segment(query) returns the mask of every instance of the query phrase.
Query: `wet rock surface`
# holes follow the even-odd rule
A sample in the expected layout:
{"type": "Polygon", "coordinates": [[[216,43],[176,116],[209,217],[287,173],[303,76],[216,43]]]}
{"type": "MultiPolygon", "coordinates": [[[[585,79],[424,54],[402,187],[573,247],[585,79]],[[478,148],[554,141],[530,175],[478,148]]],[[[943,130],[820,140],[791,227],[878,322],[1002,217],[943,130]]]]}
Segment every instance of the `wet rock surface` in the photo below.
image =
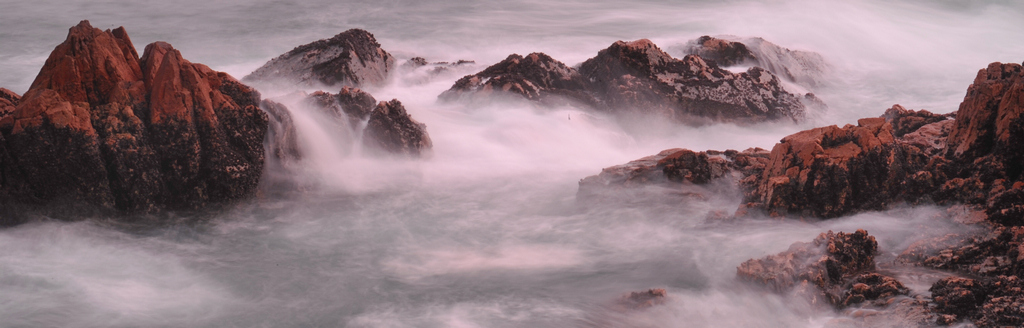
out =
{"type": "MultiPolygon", "coordinates": [[[[604,196],[607,192],[632,188],[655,184],[668,185],[684,184],[703,185],[719,179],[728,178],[738,179],[742,176],[760,175],[768,160],[768,152],[760,148],[751,148],[741,152],[734,150],[718,151],[712,150],[697,152],[686,149],[671,149],[665,150],[656,155],[646,157],[621,165],[604,168],[600,174],[584,178],[579,183],[578,199],[588,199],[604,196]]],[[[753,181],[748,179],[740,182],[741,184],[753,181]]]]}
{"type": "Polygon", "coordinates": [[[618,41],[574,69],[542,53],[534,53],[525,57],[514,54],[479,73],[462,78],[438,98],[445,100],[490,98],[497,94],[508,94],[543,103],[575,103],[624,117],[658,117],[695,125],[717,122],[735,122],[746,123],[777,120],[799,121],[805,116],[806,107],[798,96],[785,91],[776,76],[761,68],[754,67],[742,73],[732,73],[694,55],[679,59],[673,58],[647,39],[628,42],[618,41]]]}
{"type": "Polygon", "coordinates": [[[804,131],[786,137],[773,148],[769,164],[762,175],[757,191],[758,201],[772,215],[785,215],[792,212],[801,215],[828,218],[840,216],[855,210],[885,209],[900,192],[898,185],[913,168],[907,168],[906,154],[891,134],[891,125],[881,118],[860,119],[857,126],[848,125],[842,128],[831,126],[804,131]]]}
{"type": "MultiPolygon", "coordinates": [[[[927,294],[896,300],[908,290],[898,280],[873,272],[873,264],[866,264],[866,251],[840,257],[822,245],[836,238],[826,234],[811,243],[796,243],[786,252],[745,262],[738,269],[739,277],[777,290],[804,293],[811,289],[811,299],[842,307],[871,305],[885,308],[878,315],[837,323],[833,326],[871,326],[870,321],[903,313],[914,317],[907,325],[924,326],[970,322],[980,327],[1018,326],[1024,323],[1024,304],[1019,277],[1024,271],[1024,184],[1021,146],[1024,142],[1024,71],[1019,64],[993,63],[979,73],[956,113],[940,114],[894,106],[881,117],[859,120],[858,125],[832,126],[803,131],[783,138],[760,169],[744,171],[719,163],[700,153],[674,149],[622,166],[607,168],[600,175],[581,180],[581,194],[597,181],[609,185],[664,183],[671,174],[678,181],[697,183],[724,171],[736,174],[735,182],[747,197],[735,215],[759,212],[772,216],[832,218],[870,210],[885,210],[902,203],[947,205],[958,223],[975,225],[963,232],[915,242],[895,259],[897,264],[924,266],[972,277],[953,276],[939,281],[931,288],[935,308],[929,308],[927,294]],[[662,172],[671,160],[681,166],[675,173],[662,172]]],[[[867,246],[854,249],[873,249],[867,246]]]]}
{"type": "Polygon", "coordinates": [[[306,102],[336,118],[348,121],[349,127],[357,130],[365,121],[365,128],[358,132],[362,132],[362,143],[368,150],[388,154],[416,157],[428,156],[432,147],[432,143],[426,130],[426,125],[415,120],[408,114],[401,102],[396,99],[378,102],[368,93],[357,88],[344,87],[336,95],[320,91],[310,94],[306,102]]]}
{"type": "Polygon", "coordinates": [[[70,29],[66,40],[55,48],[31,86],[12,112],[0,119],[5,149],[11,160],[0,163],[5,175],[3,187],[12,201],[46,206],[72,216],[94,212],[149,213],[166,209],[192,210],[244,198],[252,194],[259,182],[264,162],[263,140],[267,129],[267,115],[258,108],[260,94],[225,74],[185,60],[170,44],[160,42],[149,44],[140,59],[124,28],[102,31],[84,21],[70,29]]]}
{"type": "Polygon", "coordinates": [[[667,297],[667,293],[665,289],[657,288],[639,292],[632,292],[628,295],[623,296],[618,302],[619,306],[628,310],[640,310],[663,304],[665,303],[667,297]]]}
{"type": "Polygon", "coordinates": [[[906,287],[894,279],[874,272],[875,268],[874,256],[878,253],[878,245],[874,238],[862,229],[852,233],[827,231],[810,242],[796,242],[787,251],[760,259],[751,259],[741,264],[737,269],[737,276],[744,280],[765,286],[776,292],[788,292],[795,291],[811,298],[813,304],[827,304],[842,307],[863,302],[907,293],[906,287]]]}
{"type": "Polygon", "coordinates": [[[741,38],[729,36],[719,38],[707,36],[703,36],[687,43],[683,48],[684,53],[698,56],[715,61],[720,66],[755,66],[762,67],[783,79],[809,87],[815,87],[825,84],[826,78],[832,69],[822,56],[814,52],[791,50],[767,41],[762,38],[741,38]]]}
{"type": "Polygon", "coordinates": [[[385,84],[389,74],[395,67],[395,58],[382,48],[371,33],[360,29],[350,29],[329,39],[324,39],[300,46],[270,61],[242,79],[246,82],[270,82],[297,83],[309,86],[335,86],[378,87],[385,84]]]}

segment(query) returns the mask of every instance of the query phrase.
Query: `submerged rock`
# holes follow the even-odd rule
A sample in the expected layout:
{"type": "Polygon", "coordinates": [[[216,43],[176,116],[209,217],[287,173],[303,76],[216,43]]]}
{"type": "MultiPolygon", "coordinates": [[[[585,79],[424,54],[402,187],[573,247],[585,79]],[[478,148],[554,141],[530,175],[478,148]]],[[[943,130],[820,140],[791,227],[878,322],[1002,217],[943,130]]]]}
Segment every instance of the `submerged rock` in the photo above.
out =
{"type": "Polygon", "coordinates": [[[632,292],[628,295],[624,296],[619,300],[618,304],[623,307],[629,310],[640,310],[652,307],[658,305],[664,304],[666,300],[667,294],[666,290],[658,288],[640,292],[632,292]]]}
{"type": "Polygon", "coordinates": [[[12,112],[0,120],[0,130],[6,140],[5,147],[14,159],[4,169],[15,173],[25,187],[9,195],[16,201],[68,208],[78,215],[93,210],[133,213],[147,213],[165,209],[200,209],[209,205],[237,200],[252,194],[260,179],[264,161],[263,141],[267,128],[267,115],[258,108],[260,94],[225,74],[185,60],[171,45],[161,42],[150,44],[140,59],[124,28],[102,31],[84,21],[70,29],[66,40],[55,48],[29,89],[12,112]]]}
{"type": "Polygon", "coordinates": [[[247,82],[274,82],[297,83],[309,86],[345,86],[364,87],[381,86],[385,84],[389,73],[395,66],[395,58],[382,48],[371,33],[360,29],[350,29],[329,39],[324,39],[296,47],[292,50],[273,59],[242,79],[247,82]]]}
{"type": "Polygon", "coordinates": [[[746,38],[728,37],[718,38],[707,36],[703,36],[687,43],[684,47],[684,53],[698,55],[706,59],[714,60],[718,65],[727,66],[756,66],[764,68],[776,75],[789,81],[809,87],[814,87],[824,84],[827,76],[831,72],[831,67],[820,54],[812,52],[787,49],[767,41],[762,38],[746,38]]]}
{"type": "Polygon", "coordinates": [[[503,61],[476,74],[462,78],[438,98],[445,100],[490,98],[498,94],[510,94],[541,103],[575,103],[628,118],[654,117],[692,124],[702,124],[710,122],[740,122],[745,123],[775,120],[801,120],[805,114],[805,106],[799,97],[783,90],[778,78],[763,69],[755,67],[743,73],[734,74],[696,56],[688,56],[682,59],[674,59],[647,39],[629,42],[618,41],[574,69],[542,53],[534,53],[527,56],[511,55],[503,61]]]}

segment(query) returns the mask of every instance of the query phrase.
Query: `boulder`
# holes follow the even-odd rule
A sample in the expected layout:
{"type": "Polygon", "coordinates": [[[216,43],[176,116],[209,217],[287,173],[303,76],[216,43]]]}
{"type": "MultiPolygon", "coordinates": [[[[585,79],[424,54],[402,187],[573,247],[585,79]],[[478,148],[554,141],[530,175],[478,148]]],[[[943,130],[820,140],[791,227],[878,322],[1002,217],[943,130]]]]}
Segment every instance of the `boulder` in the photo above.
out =
{"type": "Polygon", "coordinates": [[[376,152],[415,157],[420,157],[428,155],[432,147],[432,143],[426,130],[426,125],[415,120],[408,114],[401,102],[396,99],[378,102],[368,93],[357,88],[343,87],[336,96],[326,92],[319,91],[309,95],[306,102],[311,105],[340,120],[346,121],[352,130],[362,134],[362,142],[365,147],[372,152],[376,152]],[[361,122],[366,122],[365,128],[361,122]]]}
{"type": "Polygon", "coordinates": [[[682,59],[674,59],[647,39],[628,42],[618,41],[574,69],[542,53],[534,53],[527,56],[511,55],[503,61],[476,74],[467,76],[457,81],[453,87],[438,97],[443,100],[491,98],[498,94],[509,94],[544,104],[574,103],[627,118],[657,118],[697,125],[712,122],[733,122],[746,123],[776,120],[800,120],[805,116],[806,107],[800,97],[785,91],[776,77],[766,70],[755,67],[737,75],[721,68],[713,62],[706,62],[699,56],[688,56],[682,59]]]}
{"type": "Polygon", "coordinates": [[[814,87],[822,85],[826,82],[827,75],[832,71],[831,67],[820,54],[806,51],[792,50],[777,45],[760,38],[740,38],[732,36],[725,36],[718,38],[707,36],[703,36],[687,43],[683,48],[684,53],[700,56],[714,61],[720,66],[754,66],[761,67],[786,80],[808,87],[814,87]]]}
{"type": "Polygon", "coordinates": [[[649,308],[658,305],[664,304],[667,297],[667,293],[665,289],[657,288],[639,292],[630,292],[630,294],[624,296],[619,300],[618,305],[623,308],[630,310],[640,310],[649,308]]]}
{"type": "Polygon", "coordinates": [[[851,279],[849,289],[844,293],[840,305],[844,307],[855,305],[868,301],[887,300],[896,296],[909,294],[909,289],[900,282],[894,278],[880,274],[876,272],[870,272],[857,275],[851,279]]]}
{"type": "Polygon", "coordinates": [[[395,154],[419,157],[427,155],[432,147],[432,143],[426,131],[426,125],[415,121],[406,111],[403,105],[397,99],[379,103],[370,114],[364,134],[363,142],[365,146],[391,154],[395,154]]]}
{"type": "Polygon", "coordinates": [[[621,165],[604,168],[600,174],[581,179],[577,195],[580,199],[591,198],[610,190],[641,187],[645,185],[670,184],[688,184],[703,185],[718,179],[731,177],[736,178],[760,174],[768,160],[768,152],[760,148],[752,148],[741,152],[734,150],[719,151],[711,150],[700,152],[677,148],[665,150],[656,155],[646,157],[621,165]]]}
{"type": "Polygon", "coordinates": [[[0,130],[6,139],[7,149],[16,160],[12,164],[25,182],[27,189],[10,196],[20,201],[128,213],[148,213],[163,209],[200,209],[209,205],[237,200],[252,194],[259,181],[263,165],[263,141],[267,127],[267,115],[258,108],[260,94],[225,74],[185,60],[177,50],[164,42],[150,44],[140,59],[124,28],[102,31],[83,21],[70,29],[67,39],[52,52],[37,77],[12,113],[0,120],[0,130]]]}
{"type": "Polygon", "coordinates": [[[907,109],[902,106],[896,104],[886,110],[882,116],[893,128],[893,135],[898,138],[902,138],[909,133],[915,132],[924,126],[934,123],[946,121],[952,117],[953,113],[944,115],[934,114],[926,110],[911,110],[907,109]]]}
{"type": "Polygon", "coordinates": [[[299,46],[288,52],[273,59],[244,78],[244,82],[271,82],[296,83],[308,86],[334,86],[379,87],[386,83],[389,73],[395,66],[395,58],[382,48],[371,33],[361,29],[350,29],[329,39],[324,39],[299,46]]]}
{"type": "Polygon", "coordinates": [[[510,55],[504,60],[473,75],[468,75],[458,80],[450,89],[439,96],[442,101],[467,100],[480,101],[502,94],[511,94],[550,105],[570,101],[577,101],[593,105],[595,101],[587,93],[583,77],[575,70],[543,53],[532,53],[524,57],[517,54],[510,55]]]}
{"type": "Polygon", "coordinates": [[[742,279],[768,288],[777,292],[797,292],[807,294],[814,303],[829,304],[839,307],[855,304],[870,299],[877,299],[906,293],[905,287],[894,279],[874,273],[875,267],[874,257],[878,252],[877,241],[864,230],[858,230],[853,233],[834,233],[830,231],[821,234],[810,243],[800,242],[795,243],[786,251],[760,259],[751,259],[741,264],[737,269],[737,276],[742,279]]]}

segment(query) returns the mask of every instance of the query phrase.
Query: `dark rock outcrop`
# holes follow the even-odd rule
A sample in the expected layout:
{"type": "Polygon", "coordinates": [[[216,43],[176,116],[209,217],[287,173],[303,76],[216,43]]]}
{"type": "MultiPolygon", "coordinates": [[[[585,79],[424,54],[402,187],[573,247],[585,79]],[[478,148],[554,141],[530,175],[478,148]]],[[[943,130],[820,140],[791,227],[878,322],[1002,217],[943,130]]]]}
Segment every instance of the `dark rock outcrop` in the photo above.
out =
{"type": "Polygon", "coordinates": [[[982,281],[954,276],[945,278],[935,283],[930,289],[936,306],[935,311],[941,314],[937,323],[947,325],[966,320],[972,321],[978,327],[986,328],[991,327],[1018,327],[1024,324],[1024,283],[1016,276],[999,276],[990,280],[982,281]]]}
{"type": "Polygon", "coordinates": [[[760,259],[751,259],[741,264],[737,269],[737,274],[741,279],[765,286],[777,292],[795,291],[810,297],[813,303],[826,304],[842,307],[863,302],[907,293],[907,289],[895,279],[873,272],[875,268],[874,256],[878,253],[877,241],[864,230],[858,230],[853,233],[834,233],[830,231],[821,234],[810,243],[800,242],[794,243],[787,251],[760,259]]]}
{"type": "Polygon", "coordinates": [[[894,278],[880,274],[876,272],[870,272],[857,275],[851,279],[849,290],[844,293],[840,306],[850,306],[869,301],[885,300],[900,295],[905,295],[909,294],[909,289],[905,287],[902,283],[894,278]]]}
{"type": "Polygon", "coordinates": [[[324,39],[296,47],[292,50],[273,59],[249,75],[242,79],[246,82],[273,82],[298,83],[309,86],[340,86],[371,87],[384,85],[390,72],[395,66],[395,58],[383,49],[371,33],[360,29],[350,29],[329,39],[324,39]]]}
{"type": "Polygon", "coordinates": [[[360,127],[362,122],[367,122],[361,132],[363,144],[368,150],[391,154],[419,157],[428,155],[432,147],[432,143],[427,133],[425,124],[417,122],[406,111],[403,105],[396,99],[378,102],[369,94],[357,88],[345,87],[336,95],[320,91],[311,94],[306,98],[308,103],[338,119],[347,121],[350,128],[360,127]]]}
{"type": "MultiPolygon", "coordinates": [[[[665,150],[656,155],[646,157],[621,165],[604,168],[600,174],[580,179],[577,197],[581,199],[588,199],[605,194],[605,192],[638,187],[655,184],[690,184],[703,185],[718,179],[731,177],[737,179],[747,176],[759,175],[768,161],[768,152],[760,148],[751,148],[741,152],[736,150],[695,152],[687,149],[671,149],[665,150]]],[[[739,183],[751,183],[752,179],[745,179],[739,183]]]]}
{"type": "Polygon", "coordinates": [[[720,66],[735,66],[748,65],[761,67],[786,80],[809,87],[814,87],[824,84],[827,76],[831,70],[830,66],[821,55],[813,52],[793,50],[788,49],[767,41],[762,38],[748,38],[744,39],[733,37],[718,38],[707,36],[703,36],[687,43],[684,47],[684,53],[697,55],[715,61],[720,66]]]}
{"type": "MultiPolygon", "coordinates": [[[[739,172],[740,189],[745,189],[748,203],[741,205],[736,215],[760,208],[770,215],[793,214],[823,218],[837,217],[867,210],[883,210],[900,203],[935,203],[949,205],[957,222],[977,225],[962,232],[916,242],[896,258],[896,264],[917,265],[968,274],[977,279],[953,277],[938,281],[932,288],[940,325],[969,320],[979,327],[1020,326],[1024,321],[1024,293],[1019,278],[1024,272],[1024,154],[1020,148],[1024,143],[1024,70],[1021,65],[994,63],[980,71],[955,114],[940,115],[893,106],[881,118],[861,119],[857,126],[815,128],[788,136],[774,147],[764,170],[739,172]]],[[[843,306],[904,293],[905,287],[888,277],[865,274],[847,280],[849,271],[825,272],[808,260],[820,255],[821,240],[811,244],[797,243],[788,251],[759,260],[750,260],[739,267],[740,276],[783,291],[810,284],[819,288],[830,303],[843,306]]],[[[715,166],[697,154],[670,150],[631,166],[615,167],[590,180],[627,181],[641,186],[668,173],[654,173],[670,154],[676,154],[684,168],[675,176],[700,179],[714,175],[715,166]],[[607,179],[622,176],[626,179],[607,179]]],[[[922,313],[921,299],[897,302],[895,306],[927,321],[935,317],[922,313]]],[[[588,187],[581,181],[581,193],[588,187]]]]}
{"type": "Polygon", "coordinates": [[[687,43],[685,51],[688,54],[697,55],[703,58],[715,61],[718,65],[725,66],[750,65],[754,65],[758,64],[757,57],[744,43],[705,36],[700,37],[687,43]]]}
{"type": "Polygon", "coordinates": [[[302,153],[298,145],[298,133],[288,108],[282,104],[269,100],[264,100],[260,103],[260,107],[268,114],[269,122],[265,147],[273,157],[282,162],[290,162],[302,159],[302,153]]]}
{"type": "Polygon", "coordinates": [[[9,194],[15,201],[59,207],[131,213],[146,213],[164,209],[200,209],[209,205],[237,200],[252,194],[259,181],[264,161],[263,141],[267,127],[267,115],[258,108],[260,94],[225,74],[186,60],[168,44],[160,42],[150,44],[140,59],[123,27],[102,32],[84,21],[69,30],[67,40],[55,48],[26,94],[21,98],[14,111],[0,120],[0,130],[6,140],[4,146],[13,159],[4,169],[17,173],[25,188],[9,194]]]}
{"type": "Polygon", "coordinates": [[[491,98],[498,94],[514,94],[530,100],[548,104],[563,103],[567,101],[578,101],[592,105],[596,102],[586,91],[586,86],[581,75],[574,69],[542,53],[532,53],[524,57],[517,54],[512,54],[502,61],[474,75],[468,75],[458,80],[450,89],[439,96],[441,100],[452,101],[464,98],[477,101],[491,98]]]}
{"type": "Polygon", "coordinates": [[[364,134],[364,145],[393,154],[399,154],[419,157],[425,155],[432,147],[432,143],[426,131],[426,125],[415,121],[406,111],[404,107],[397,99],[379,103],[370,114],[364,134]]]}
{"type": "Polygon", "coordinates": [[[543,54],[535,53],[525,57],[513,55],[479,73],[462,78],[439,98],[443,100],[490,97],[495,93],[511,94],[542,103],[576,103],[629,118],[646,117],[668,118],[680,122],[695,124],[711,122],[757,122],[769,120],[801,120],[805,113],[805,106],[798,96],[785,91],[776,77],[766,70],[755,67],[743,73],[734,74],[696,56],[687,56],[682,59],[674,59],[647,39],[629,42],[618,41],[581,64],[576,68],[572,68],[543,54]]]}

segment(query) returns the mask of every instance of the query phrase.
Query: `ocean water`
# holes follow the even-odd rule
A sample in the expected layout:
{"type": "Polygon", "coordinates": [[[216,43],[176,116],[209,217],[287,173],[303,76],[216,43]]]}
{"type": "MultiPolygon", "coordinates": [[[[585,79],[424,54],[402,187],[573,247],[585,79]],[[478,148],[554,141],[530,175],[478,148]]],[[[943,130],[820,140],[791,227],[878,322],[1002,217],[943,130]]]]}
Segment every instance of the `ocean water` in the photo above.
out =
{"type": "MultiPolygon", "coordinates": [[[[152,41],[169,41],[188,59],[241,78],[270,59],[299,45],[355,28],[367,29],[401,62],[417,55],[432,61],[472,60],[476,62],[438,75],[400,69],[387,86],[367,89],[379,100],[398,98],[416,120],[425,123],[434,143],[433,155],[421,161],[365,156],[349,132],[326,125],[323,118],[295,103],[294,88],[260,89],[265,96],[291,104],[305,158],[285,171],[268,172],[268,177],[293,182],[265,187],[258,198],[202,219],[131,227],[99,220],[64,222],[54,217],[0,231],[0,327],[821,327],[847,314],[811,305],[796,297],[768,293],[735,280],[735,268],[744,261],[783,251],[793,242],[810,240],[823,231],[866,229],[879,240],[883,267],[914,240],[963,230],[942,207],[906,207],[825,221],[764,219],[708,220],[709,212],[732,212],[740,202],[735,190],[721,184],[699,188],[706,198],[682,197],[677,190],[649,189],[644,198],[594,204],[575,200],[578,180],[608,167],[671,148],[714,149],[771,148],[781,137],[803,129],[881,115],[891,104],[943,113],[955,111],[977,71],[991,62],[1024,62],[1024,4],[1012,1],[574,1],[151,1],[54,1],[0,2],[0,87],[24,93],[51,50],[65,38],[68,28],[87,18],[97,28],[125,27],[139,50],[152,41]],[[578,64],[617,40],[650,39],[677,57],[673,49],[701,35],[760,37],[787,48],[818,52],[834,67],[827,84],[811,90],[830,106],[801,123],[770,123],[754,125],[664,126],[645,133],[626,131],[607,118],[573,107],[540,109],[517,103],[474,105],[436,103],[436,97],[462,75],[473,73],[514,53],[544,52],[570,65],[578,64]],[[623,294],[661,287],[670,293],[666,304],[641,311],[623,311],[615,303],[623,294]]],[[[902,268],[895,273],[919,294],[940,274],[902,268]]]]}

